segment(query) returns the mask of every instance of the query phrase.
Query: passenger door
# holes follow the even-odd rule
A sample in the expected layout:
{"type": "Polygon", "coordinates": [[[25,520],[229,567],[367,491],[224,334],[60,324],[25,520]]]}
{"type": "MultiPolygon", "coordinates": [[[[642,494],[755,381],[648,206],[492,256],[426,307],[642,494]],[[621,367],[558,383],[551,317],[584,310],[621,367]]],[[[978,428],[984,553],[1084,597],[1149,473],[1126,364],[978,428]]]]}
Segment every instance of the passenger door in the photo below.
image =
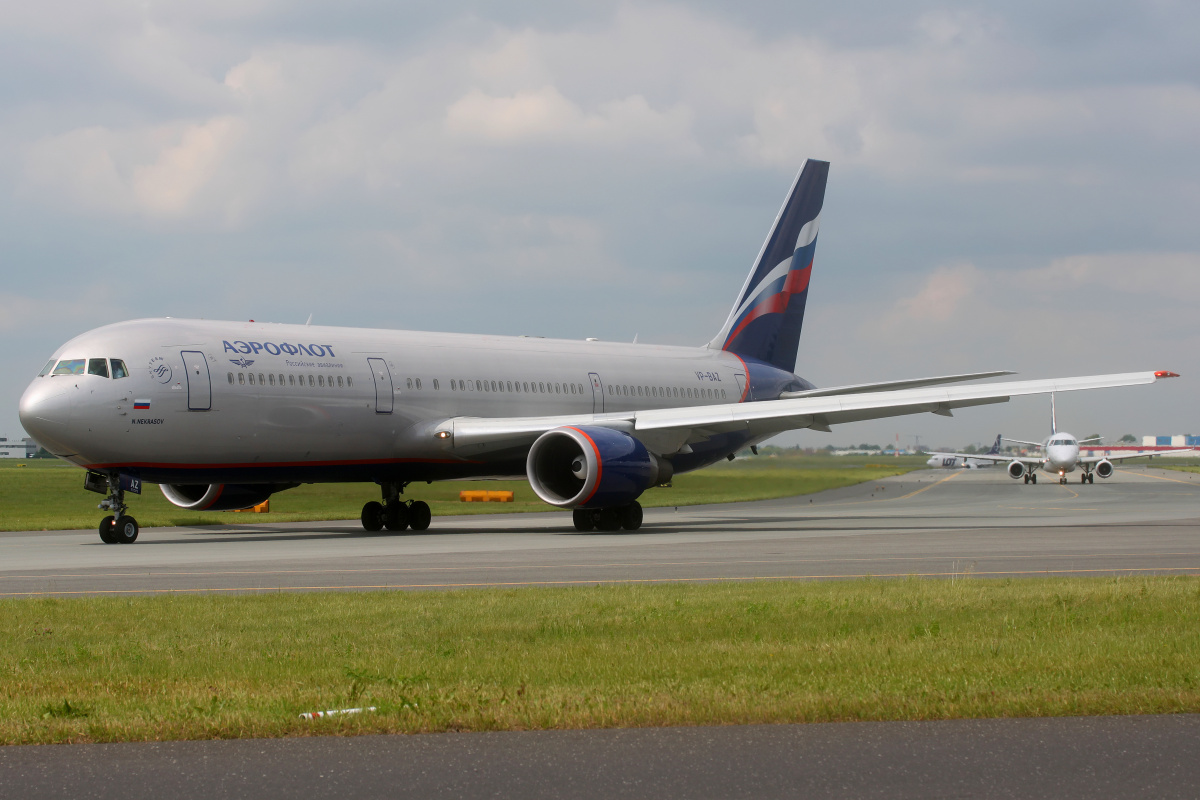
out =
{"type": "Polygon", "coordinates": [[[604,410],[604,387],[602,382],[597,373],[589,373],[591,383],[593,392],[593,413],[602,413],[604,410]]]}
{"type": "Polygon", "coordinates": [[[206,411],[211,409],[211,381],[209,369],[205,355],[198,351],[181,351],[187,379],[188,391],[188,411],[206,411]]]}
{"type": "Polygon", "coordinates": [[[376,392],[376,412],[387,414],[393,413],[394,391],[392,377],[385,361],[381,358],[367,358],[374,380],[376,392]]]}

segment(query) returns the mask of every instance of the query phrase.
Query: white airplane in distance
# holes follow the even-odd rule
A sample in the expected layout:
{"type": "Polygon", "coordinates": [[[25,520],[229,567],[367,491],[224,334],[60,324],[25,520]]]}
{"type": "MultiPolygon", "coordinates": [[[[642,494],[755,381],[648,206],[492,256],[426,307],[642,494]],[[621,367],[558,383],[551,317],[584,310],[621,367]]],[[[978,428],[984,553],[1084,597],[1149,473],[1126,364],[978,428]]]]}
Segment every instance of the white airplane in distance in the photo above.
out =
{"type": "Polygon", "coordinates": [[[132,543],[140,530],[125,500],[155,482],[170,502],[192,511],[248,508],[304,482],[374,482],[381,495],[362,506],[361,523],[366,530],[424,530],[431,522],[427,503],[400,499],[410,484],[462,478],[526,477],[539,499],[572,512],[577,530],[637,530],[642,518],[639,495],[681,473],[714,463],[783,431],[927,412],[950,416],[953,409],[1008,401],[1012,396],[1152,383],[1167,373],[1146,372],[961,386],[947,384],[1012,373],[991,372],[819,388],[794,372],[829,165],[809,159],[798,174],[723,327],[708,345],[691,347],[204,320],[144,319],[108,325],[77,336],[57,349],[20,401],[20,419],[31,436],[52,453],[87,470],[84,487],[105,495],[99,533],[105,543],[132,543]]]}
{"type": "MultiPolygon", "coordinates": [[[[1171,450],[1159,450],[1152,453],[1131,453],[1116,455],[1080,457],[1081,443],[1097,441],[1100,437],[1079,440],[1069,433],[1058,431],[1052,393],[1051,435],[1041,442],[1032,442],[1005,438],[1004,441],[1036,447],[1043,452],[1038,456],[1014,456],[986,454],[976,455],[971,457],[994,462],[1008,462],[1007,472],[1014,479],[1024,478],[1026,484],[1037,483],[1037,469],[1057,476],[1060,484],[1067,484],[1067,474],[1080,469],[1080,483],[1094,483],[1095,474],[1105,479],[1111,476],[1114,470],[1113,462],[1131,458],[1148,458],[1165,452],[1187,452],[1194,448],[1178,448],[1171,450]]],[[[1160,377],[1177,377],[1176,373],[1164,372],[1160,377]]]]}
{"type": "Polygon", "coordinates": [[[1002,439],[1001,435],[997,435],[995,442],[989,450],[981,454],[951,453],[934,452],[930,453],[931,457],[926,462],[928,466],[943,468],[958,468],[973,469],[986,468],[994,466],[994,462],[988,459],[979,457],[999,454],[1002,439]]]}

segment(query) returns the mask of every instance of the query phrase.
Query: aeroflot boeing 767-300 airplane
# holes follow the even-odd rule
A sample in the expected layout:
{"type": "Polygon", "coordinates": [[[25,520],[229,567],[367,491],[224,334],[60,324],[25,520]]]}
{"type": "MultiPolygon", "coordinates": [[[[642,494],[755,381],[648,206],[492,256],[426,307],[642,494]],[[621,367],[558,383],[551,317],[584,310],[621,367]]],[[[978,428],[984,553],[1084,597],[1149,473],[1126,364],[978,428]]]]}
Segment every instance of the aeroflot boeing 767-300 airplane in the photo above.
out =
{"type": "Polygon", "coordinates": [[[669,481],[673,473],[701,468],[787,429],[829,430],[833,424],[1002,402],[1019,395],[1152,383],[1168,373],[1149,372],[963,386],[946,384],[1012,373],[990,372],[819,389],[794,372],[829,164],[809,159],[797,177],[721,331],[704,347],[688,347],[198,320],[146,319],[113,324],[80,335],[59,348],[21,398],[20,419],[31,436],[51,452],[86,469],[85,488],[105,494],[99,537],[106,543],[132,543],[139,533],[125,498],[152,482],[178,507],[199,510],[244,509],[304,482],[376,482],[383,496],[364,505],[360,519],[367,530],[425,529],[431,521],[427,503],[400,499],[408,484],[446,479],[527,476],[534,492],[545,502],[573,511],[578,530],[636,530],[643,519],[638,497],[648,488],[669,481]]]}

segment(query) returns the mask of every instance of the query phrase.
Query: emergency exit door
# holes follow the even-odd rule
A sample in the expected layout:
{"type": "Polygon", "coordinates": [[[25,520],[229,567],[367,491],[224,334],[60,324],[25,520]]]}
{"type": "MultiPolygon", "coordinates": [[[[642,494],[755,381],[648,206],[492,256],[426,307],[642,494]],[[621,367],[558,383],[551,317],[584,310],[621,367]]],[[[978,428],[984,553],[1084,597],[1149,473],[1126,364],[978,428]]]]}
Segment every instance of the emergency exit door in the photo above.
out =
{"type": "Polygon", "coordinates": [[[211,409],[211,382],[209,368],[204,353],[197,351],[182,351],[181,353],[187,378],[188,394],[188,411],[206,411],[211,409]]]}
{"type": "Polygon", "coordinates": [[[371,368],[374,380],[376,392],[376,412],[389,414],[393,412],[394,394],[392,377],[385,361],[381,358],[367,358],[368,362],[371,368]]]}

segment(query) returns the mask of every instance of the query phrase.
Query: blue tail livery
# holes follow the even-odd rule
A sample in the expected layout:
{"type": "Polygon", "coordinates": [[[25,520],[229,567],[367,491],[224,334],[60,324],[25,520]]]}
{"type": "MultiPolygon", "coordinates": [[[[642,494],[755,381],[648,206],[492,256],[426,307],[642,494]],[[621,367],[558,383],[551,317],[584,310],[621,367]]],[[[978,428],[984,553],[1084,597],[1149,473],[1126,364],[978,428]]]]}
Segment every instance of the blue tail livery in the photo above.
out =
{"type": "Polygon", "coordinates": [[[829,167],[829,162],[809,159],[799,173],[726,322],[709,347],[767,363],[789,372],[794,372],[829,167]]]}

